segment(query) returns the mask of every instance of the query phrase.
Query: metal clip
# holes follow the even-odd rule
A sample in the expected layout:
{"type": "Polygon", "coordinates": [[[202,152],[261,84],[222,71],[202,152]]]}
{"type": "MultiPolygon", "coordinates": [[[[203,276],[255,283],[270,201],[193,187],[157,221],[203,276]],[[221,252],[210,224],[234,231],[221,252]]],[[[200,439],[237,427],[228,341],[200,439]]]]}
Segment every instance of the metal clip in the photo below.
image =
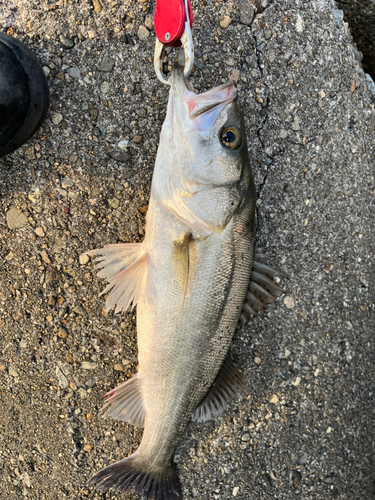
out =
{"type": "MultiPolygon", "coordinates": [[[[185,61],[184,74],[186,78],[190,75],[193,66],[194,60],[194,53],[192,36],[192,32],[190,27],[190,23],[188,10],[186,7],[186,16],[185,29],[181,38],[180,38],[182,45],[184,49],[185,57],[185,61]]],[[[171,85],[171,78],[167,79],[164,77],[162,69],[162,62],[164,55],[165,49],[165,45],[157,39],[156,40],[155,50],[154,57],[154,66],[156,74],[159,80],[164,84],[171,85]]]]}

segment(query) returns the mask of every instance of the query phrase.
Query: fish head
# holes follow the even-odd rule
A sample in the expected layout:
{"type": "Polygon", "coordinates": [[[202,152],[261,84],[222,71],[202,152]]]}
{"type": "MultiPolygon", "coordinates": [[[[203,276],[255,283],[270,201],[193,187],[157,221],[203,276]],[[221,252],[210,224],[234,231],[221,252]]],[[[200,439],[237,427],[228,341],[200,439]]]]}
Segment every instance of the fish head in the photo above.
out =
{"type": "Polygon", "coordinates": [[[172,68],[171,88],[166,119],[163,127],[155,171],[154,184],[164,201],[177,216],[193,228],[221,231],[229,221],[242,199],[249,184],[250,170],[243,117],[238,105],[235,85],[231,81],[201,94],[196,94],[189,89],[181,67],[177,65],[172,68]]]}

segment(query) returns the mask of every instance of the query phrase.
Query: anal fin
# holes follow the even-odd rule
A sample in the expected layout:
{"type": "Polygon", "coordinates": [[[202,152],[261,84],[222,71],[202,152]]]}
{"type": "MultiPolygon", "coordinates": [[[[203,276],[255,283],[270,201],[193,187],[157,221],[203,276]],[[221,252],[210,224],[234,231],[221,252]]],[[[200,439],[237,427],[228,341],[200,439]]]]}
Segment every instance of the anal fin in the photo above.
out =
{"type": "Polygon", "coordinates": [[[250,277],[250,281],[239,323],[240,328],[241,327],[250,320],[251,316],[257,316],[260,310],[264,309],[266,305],[275,301],[281,294],[285,293],[283,289],[278,286],[273,280],[273,278],[278,276],[280,273],[268,266],[268,255],[266,255],[256,251],[254,257],[252,269],[250,277]]]}
{"type": "Polygon", "coordinates": [[[213,384],[203,400],[194,411],[192,415],[192,421],[198,422],[202,422],[219,415],[225,411],[228,406],[229,401],[233,400],[244,386],[243,378],[241,373],[234,365],[229,355],[228,354],[213,384]]]}
{"type": "Polygon", "coordinates": [[[142,428],[144,427],[144,407],[140,387],[140,382],[136,373],[133,377],[109,392],[105,396],[107,399],[105,404],[101,411],[105,410],[109,406],[109,408],[103,416],[103,418],[108,417],[129,423],[137,427],[142,428]]]}
{"type": "Polygon", "coordinates": [[[102,293],[103,294],[110,292],[106,302],[107,311],[112,309],[116,304],[115,314],[120,311],[126,311],[131,304],[134,307],[139,299],[143,289],[148,263],[148,254],[144,251],[142,242],[134,244],[113,244],[97,250],[89,251],[88,254],[101,256],[95,260],[95,266],[100,270],[98,276],[107,280],[109,284],[102,293]]]}

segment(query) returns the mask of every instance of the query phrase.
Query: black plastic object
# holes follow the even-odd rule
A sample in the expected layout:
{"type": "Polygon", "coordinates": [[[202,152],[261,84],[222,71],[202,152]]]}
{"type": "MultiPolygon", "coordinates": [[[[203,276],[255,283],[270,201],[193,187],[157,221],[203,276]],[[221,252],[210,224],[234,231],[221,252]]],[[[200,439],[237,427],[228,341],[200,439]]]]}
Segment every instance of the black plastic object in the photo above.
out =
{"type": "Polygon", "coordinates": [[[29,50],[25,45],[16,39],[0,32],[0,157],[12,152],[23,144],[33,135],[44,119],[49,107],[49,91],[47,81],[43,70],[34,53],[29,50]]]}

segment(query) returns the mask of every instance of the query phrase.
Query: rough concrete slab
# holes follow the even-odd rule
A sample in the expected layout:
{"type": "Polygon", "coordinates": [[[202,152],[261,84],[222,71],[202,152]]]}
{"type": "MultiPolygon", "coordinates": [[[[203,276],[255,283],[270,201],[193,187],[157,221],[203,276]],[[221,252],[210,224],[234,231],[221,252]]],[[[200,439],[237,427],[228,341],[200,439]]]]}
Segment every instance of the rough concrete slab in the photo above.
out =
{"type": "MultiPolygon", "coordinates": [[[[349,34],[330,0],[258,2],[253,0],[254,17],[243,25],[237,5],[247,7],[246,2],[193,2],[195,17],[196,68],[190,80],[199,92],[225,81],[232,70],[239,70],[239,93],[245,113],[251,158],[258,191],[258,240],[286,276],[281,281],[288,294],[235,335],[233,347],[247,382],[247,395],[212,423],[190,425],[175,456],[183,486],[183,498],[214,499],[371,499],[374,493],[374,264],[374,103],[349,34]],[[227,28],[219,27],[224,15],[232,19],[227,28]]],[[[116,316],[104,311],[103,286],[83,252],[107,243],[141,241],[158,139],[166,108],[168,90],[155,77],[152,65],[154,36],[143,37],[150,8],[149,2],[95,2],[95,11],[90,2],[21,0],[0,5],[0,20],[39,55],[50,83],[52,108],[40,132],[20,150],[0,161],[0,387],[0,494],[6,499],[114,499],[86,489],[85,482],[94,471],[135,451],[142,432],[124,424],[101,419],[102,394],[134,373],[137,365],[135,316],[132,312],[116,316]],[[7,211],[14,206],[27,217],[26,227],[8,228],[7,211]],[[103,71],[103,61],[115,61],[111,71],[103,71]]]]}

